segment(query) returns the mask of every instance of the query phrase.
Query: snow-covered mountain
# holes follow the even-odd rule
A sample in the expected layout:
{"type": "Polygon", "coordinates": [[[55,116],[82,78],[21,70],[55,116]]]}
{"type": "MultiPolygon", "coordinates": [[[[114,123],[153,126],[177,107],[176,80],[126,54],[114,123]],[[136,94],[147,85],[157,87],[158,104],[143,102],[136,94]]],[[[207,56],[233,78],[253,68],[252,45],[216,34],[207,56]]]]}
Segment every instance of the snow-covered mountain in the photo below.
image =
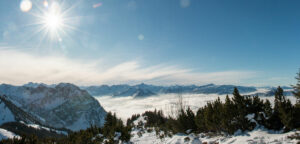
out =
{"type": "Polygon", "coordinates": [[[62,128],[63,129],[58,129],[50,127],[47,127],[50,125],[42,125],[40,122],[40,118],[28,112],[24,111],[9,100],[8,97],[4,96],[0,96],[0,140],[2,139],[13,138],[14,136],[28,134],[35,134],[42,137],[47,136],[60,137],[68,134],[69,130],[62,128]]]}
{"type": "MultiPolygon", "coordinates": [[[[53,87],[42,84],[36,85],[14,86],[4,84],[0,85],[0,95],[5,95],[6,99],[26,112],[36,117],[39,123],[53,127],[58,128],[65,128],[75,130],[85,129],[92,125],[103,126],[106,112],[96,99],[94,99],[87,91],[83,90],[76,86],[72,84],[66,83],[61,83],[53,87]]],[[[2,109],[8,115],[3,119],[7,119],[11,120],[10,113],[7,109],[2,109]]]]}

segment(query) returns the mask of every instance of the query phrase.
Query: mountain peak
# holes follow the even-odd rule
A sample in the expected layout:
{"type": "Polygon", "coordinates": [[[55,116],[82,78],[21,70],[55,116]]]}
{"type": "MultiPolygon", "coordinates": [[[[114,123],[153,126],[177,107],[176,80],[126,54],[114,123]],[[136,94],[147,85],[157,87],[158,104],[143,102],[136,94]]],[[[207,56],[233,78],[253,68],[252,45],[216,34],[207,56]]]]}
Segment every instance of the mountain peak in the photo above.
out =
{"type": "Polygon", "coordinates": [[[39,83],[29,82],[28,83],[23,85],[23,86],[28,87],[36,88],[40,86],[48,87],[47,86],[47,85],[43,83],[39,83]]]}
{"type": "Polygon", "coordinates": [[[77,86],[73,84],[69,83],[60,83],[54,87],[57,88],[67,88],[73,90],[79,90],[81,89],[77,86]]]}

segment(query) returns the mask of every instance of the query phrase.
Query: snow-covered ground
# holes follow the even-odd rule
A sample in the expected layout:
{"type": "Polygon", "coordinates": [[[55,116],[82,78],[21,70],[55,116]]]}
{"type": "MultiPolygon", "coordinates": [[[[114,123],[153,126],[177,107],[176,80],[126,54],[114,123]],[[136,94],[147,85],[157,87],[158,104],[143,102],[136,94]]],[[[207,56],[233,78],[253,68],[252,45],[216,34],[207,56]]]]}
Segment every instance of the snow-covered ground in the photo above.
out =
{"type": "Polygon", "coordinates": [[[19,136],[11,132],[4,129],[0,128],[0,140],[5,139],[12,138],[16,137],[17,138],[21,138],[19,136]]]}
{"type": "MultiPolygon", "coordinates": [[[[135,98],[131,96],[125,97],[117,97],[107,96],[95,97],[100,103],[104,108],[107,111],[115,112],[118,116],[125,120],[130,117],[134,114],[139,114],[144,112],[147,110],[152,110],[156,109],[163,110],[167,115],[171,113],[174,108],[173,108],[179,100],[179,95],[177,94],[162,94],[164,95],[160,95],[143,98],[135,98]]],[[[190,106],[193,111],[195,112],[201,107],[205,106],[207,102],[212,101],[218,98],[219,96],[222,101],[226,100],[225,99],[226,95],[209,94],[183,94],[182,96],[184,105],[189,106],[190,106]]],[[[271,97],[261,97],[259,98],[265,99],[269,99],[272,104],[274,102],[274,98],[273,96],[271,97]]],[[[287,98],[291,100],[292,104],[296,102],[296,98],[292,96],[287,96],[287,98]]],[[[232,97],[232,95],[228,96],[232,97]]]]}
{"type": "Polygon", "coordinates": [[[217,143],[222,144],[263,144],[267,143],[272,144],[296,144],[297,142],[296,140],[292,140],[287,138],[289,136],[295,133],[296,132],[291,132],[282,134],[278,134],[262,129],[256,129],[258,130],[253,130],[253,131],[226,137],[224,136],[219,136],[213,137],[205,136],[205,134],[196,134],[198,135],[192,134],[187,135],[183,134],[177,134],[171,137],[167,137],[162,139],[158,138],[155,132],[147,133],[148,132],[144,133],[140,138],[137,134],[138,131],[133,131],[134,136],[131,138],[131,142],[135,143],[136,144],[186,144],[199,144],[207,142],[209,144],[213,144],[217,143]]]}
{"type": "MultiPolygon", "coordinates": [[[[239,129],[233,136],[209,136],[203,133],[199,134],[176,134],[171,137],[165,137],[161,139],[156,133],[155,131],[149,132],[144,128],[136,127],[133,128],[132,135],[133,136],[130,141],[136,144],[192,144],[203,144],[201,143],[214,144],[216,143],[221,144],[266,144],[264,143],[273,144],[296,144],[298,140],[293,140],[288,138],[288,136],[294,135],[296,131],[292,131],[287,133],[282,133],[282,131],[276,131],[268,130],[262,127],[257,126],[254,130],[250,131],[242,132],[239,129]]],[[[145,118],[141,116],[141,117],[134,121],[134,125],[137,125],[139,123],[145,123],[145,118]]],[[[160,132],[162,134],[164,133],[160,132]]]]}

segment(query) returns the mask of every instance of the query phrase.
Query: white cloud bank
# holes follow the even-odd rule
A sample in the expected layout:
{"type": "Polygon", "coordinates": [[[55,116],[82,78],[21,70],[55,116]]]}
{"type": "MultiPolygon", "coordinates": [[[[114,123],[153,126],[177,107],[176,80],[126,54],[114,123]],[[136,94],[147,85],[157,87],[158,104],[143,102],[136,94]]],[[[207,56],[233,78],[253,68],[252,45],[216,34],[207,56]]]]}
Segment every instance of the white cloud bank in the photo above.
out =
{"type": "Polygon", "coordinates": [[[95,60],[91,61],[70,59],[63,56],[40,56],[20,51],[14,50],[0,49],[0,83],[18,84],[16,85],[24,84],[28,82],[40,82],[50,84],[62,82],[68,82],[80,85],[118,84],[123,83],[135,84],[143,82],[151,84],[165,85],[180,84],[204,84],[208,83],[225,84],[244,84],[241,82],[256,76],[256,72],[240,71],[233,71],[215,72],[205,73],[193,72],[193,70],[181,68],[177,66],[169,66],[164,64],[147,67],[143,67],[136,61],[129,61],[108,67],[104,68],[107,64],[104,65],[100,60],[95,60]]]}

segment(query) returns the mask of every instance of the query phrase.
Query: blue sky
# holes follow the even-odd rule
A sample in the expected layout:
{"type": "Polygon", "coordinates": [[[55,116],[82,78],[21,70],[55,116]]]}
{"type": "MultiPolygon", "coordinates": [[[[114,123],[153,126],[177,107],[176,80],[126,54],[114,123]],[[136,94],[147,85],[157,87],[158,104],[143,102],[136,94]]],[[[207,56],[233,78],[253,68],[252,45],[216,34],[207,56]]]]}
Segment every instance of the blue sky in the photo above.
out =
{"type": "Polygon", "coordinates": [[[83,85],[128,83],[133,84],[142,82],[165,85],[176,84],[204,84],[209,83],[265,86],[289,85],[296,83],[294,79],[299,67],[300,40],[300,1],[261,0],[167,0],[52,0],[47,1],[50,7],[55,3],[60,7],[64,20],[63,25],[55,30],[59,35],[53,36],[53,30],[47,33],[43,30],[36,32],[46,24],[41,22],[50,8],[46,8],[43,4],[44,0],[32,0],[32,8],[25,12],[20,9],[21,0],[11,0],[9,1],[0,1],[0,52],[1,57],[0,65],[7,72],[1,72],[0,83],[22,84],[30,81],[47,83],[70,82],[83,85]]]}

